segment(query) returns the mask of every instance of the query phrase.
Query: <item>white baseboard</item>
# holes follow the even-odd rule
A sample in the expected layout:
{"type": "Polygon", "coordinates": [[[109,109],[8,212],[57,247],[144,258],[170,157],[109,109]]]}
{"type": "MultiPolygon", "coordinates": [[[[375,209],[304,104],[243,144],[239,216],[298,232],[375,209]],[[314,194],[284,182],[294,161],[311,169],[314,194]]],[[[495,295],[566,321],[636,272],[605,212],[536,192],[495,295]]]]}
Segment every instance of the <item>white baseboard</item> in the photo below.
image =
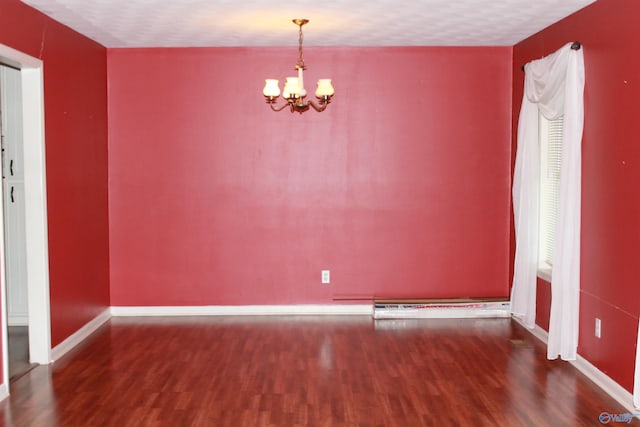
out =
{"type": "MultiPolygon", "coordinates": [[[[374,307],[370,304],[347,304],[343,305],[254,305],[232,306],[111,306],[111,315],[115,317],[156,316],[213,316],[236,315],[242,316],[271,315],[374,315],[374,307]]],[[[440,309],[436,308],[427,310],[414,310],[409,315],[401,310],[383,313],[375,313],[375,319],[416,318],[470,318],[493,317],[509,317],[509,311],[501,309],[447,308],[440,309]]]]}
{"type": "MultiPolygon", "coordinates": [[[[632,394],[614,380],[593,365],[582,356],[578,355],[576,361],[569,361],[572,365],[586,376],[625,408],[630,413],[637,413],[637,409],[634,406],[632,394]]],[[[517,317],[512,318],[520,324],[532,334],[546,344],[548,343],[548,332],[537,325],[532,329],[527,328],[517,317]]]]}
{"type": "Polygon", "coordinates": [[[9,395],[7,383],[4,383],[0,385],[0,401],[1,401],[7,398],[9,395]]]}
{"type": "Polygon", "coordinates": [[[637,409],[634,407],[632,394],[619,384],[597,368],[581,356],[579,354],[576,361],[569,361],[574,366],[622,405],[631,413],[638,413],[637,409]]]}
{"type": "Polygon", "coordinates": [[[231,306],[111,306],[111,315],[115,317],[126,316],[204,316],[245,315],[249,316],[262,315],[372,315],[373,308],[371,304],[347,304],[343,305],[253,305],[231,306]]]}
{"type": "Polygon", "coordinates": [[[90,321],[77,331],[52,349],[51,354],[51,361],[53,362],[57,360],[83,341],[103,324],[111,317],[110,309],[107,308],[100,314],[90,321]]]}

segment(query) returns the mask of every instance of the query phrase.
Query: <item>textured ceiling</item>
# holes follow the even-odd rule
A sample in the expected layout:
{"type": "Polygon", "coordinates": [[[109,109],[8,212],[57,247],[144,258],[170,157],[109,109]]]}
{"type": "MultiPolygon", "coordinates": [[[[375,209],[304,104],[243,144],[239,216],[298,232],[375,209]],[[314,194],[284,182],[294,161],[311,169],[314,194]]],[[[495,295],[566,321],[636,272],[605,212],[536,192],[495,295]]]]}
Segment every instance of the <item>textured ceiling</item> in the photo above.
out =
{"type": "Polygon", "coordinates": [[[418,0],[410,1],[388,0],[176,0],[22,0],[26,3],[107,47],[268,46],[297,45],[297,28],[290,20],[294,18],[308,18],[311,22],[304,27],[305,46],[510,46],[596,0],[418,0]]]}

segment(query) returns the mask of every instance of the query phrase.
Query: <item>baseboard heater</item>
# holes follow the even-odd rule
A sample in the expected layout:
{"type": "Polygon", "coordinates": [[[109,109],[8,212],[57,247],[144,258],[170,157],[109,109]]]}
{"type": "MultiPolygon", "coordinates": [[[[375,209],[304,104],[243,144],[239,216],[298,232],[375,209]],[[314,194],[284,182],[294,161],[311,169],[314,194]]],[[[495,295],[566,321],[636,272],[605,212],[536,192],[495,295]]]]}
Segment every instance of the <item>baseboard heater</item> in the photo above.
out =
{"type": "Polygon", "coordinates": [[[374,299],[374,306],[373,315],[374,319],[398,319],[421,318],[477,318],[510,317],[510,305],[509,300],[489,298],[462,298],[460,299],[374,299]]]}

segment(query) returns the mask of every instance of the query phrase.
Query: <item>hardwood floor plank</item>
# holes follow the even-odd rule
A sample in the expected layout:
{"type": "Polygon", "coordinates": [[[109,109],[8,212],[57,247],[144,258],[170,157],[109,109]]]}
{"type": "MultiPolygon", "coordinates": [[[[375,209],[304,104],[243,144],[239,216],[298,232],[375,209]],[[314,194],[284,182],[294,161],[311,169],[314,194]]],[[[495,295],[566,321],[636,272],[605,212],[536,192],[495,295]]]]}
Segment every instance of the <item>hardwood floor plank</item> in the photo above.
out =
{"type": "MultiPolygon", "coordinates": [[[[290,317],[113,318],[79,347],[51,366],[39,366],[12,384],[10,397],[0,404],[0,426],[343,426],[560,426],[601,425],[598,418],[603,411],[619,415],[628,412],[566,362],[546,360],[544,346],[510,319],[459,319],[373,320],[368,317],[290,317]]],[[[630,425],[640,425],[640,420],[634,419],[630,425]]]]}

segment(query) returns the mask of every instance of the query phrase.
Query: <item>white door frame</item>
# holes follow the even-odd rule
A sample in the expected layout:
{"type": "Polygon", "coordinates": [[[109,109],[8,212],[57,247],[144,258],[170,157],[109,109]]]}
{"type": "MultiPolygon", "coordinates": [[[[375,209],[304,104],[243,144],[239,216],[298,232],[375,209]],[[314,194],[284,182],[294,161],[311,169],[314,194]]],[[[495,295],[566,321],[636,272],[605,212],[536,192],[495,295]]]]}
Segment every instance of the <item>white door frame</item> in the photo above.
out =
{"type": "MultiPolygon", "coordinates": [[[[48,244],[44,125],[44,107],[43,64],[41,60],[4,45],[0,44],[0,62],[19,69],[21,73],[22,90],[25,205],[25,217],[29,342],[30,362],[44,364],[51,364],[51,343],[48,244]]],[[[8,385],[8,353],[6,293],[4,254],[4,229],[3,210],[0,206],[0,270],[0,294],[2,306],[2,351],[4,384],[8,385]]],[[[0,198],[0,205],[4,201],[0,198]]]]}

